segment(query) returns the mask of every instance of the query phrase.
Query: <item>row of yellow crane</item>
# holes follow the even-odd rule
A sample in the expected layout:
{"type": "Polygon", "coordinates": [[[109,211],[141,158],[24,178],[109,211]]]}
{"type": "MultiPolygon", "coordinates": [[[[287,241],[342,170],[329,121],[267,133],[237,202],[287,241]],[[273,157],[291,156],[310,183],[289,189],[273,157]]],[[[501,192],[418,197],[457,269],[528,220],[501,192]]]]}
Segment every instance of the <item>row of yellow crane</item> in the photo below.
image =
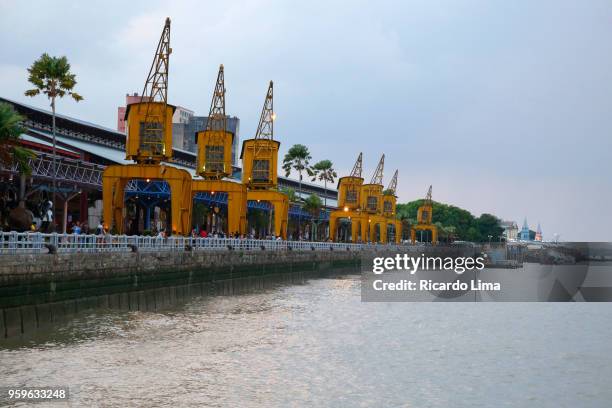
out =
{"type": "Polygon", "coordinates": [[[402,226],[396,215],[396,191],[398,173],[397,169],[388,188],[383,191],[382,180],[383,176],[385,155],[383,154],[369,184],[365,184],[362,176],[363,154],[360,153],[350,175],[339,179],[338,188],[338,210],[331,213],[329,222],[330,236],[335,239],[338,229],[339,220],[350,220],[350,236],[348,240],[355,242],[388,242],[388,235],[392,234],[396,242],[400,242],[402,226]]]}
{"type": "MultiPolygon", "coordinates": [[[[232,147],[235,135],[226,127],[224,68],[220,66],[214,90],[207,123],[204,130],[196,133],[197,157],[196,172],[199,178],[193,178],[189,172],[169,165],[172,160],[172,119],[175,107],[167,101],[170,48],[170,19],[167,17],[139,103],[129,104],[126,110],[126,159],[133,160],[133,164],[108,166],[103,173],[103,219],[107,229],[123,233],[124,191],[129,180],[159,180],[168,182],[171,193],[171,228],[173,234],[187,235],[191,230],[192,206],[194,195],[200,192],[227,194],[227,235],[244,235],[246,230],[247,201],[267,201],[273,208],[274,235],[287,239],[289,200],[287,195],[278,191],[277,176],[279,142],[273,139],[274,112],[273,107],[273,83],[270,81],[255,138],[244,140],[240,157],[243,163],[241,182],[232,178],[232,147]]],[[[382,181],[384,162],[384,154],[370,183],[363,185],[362,170],[362,153],[361,153],[350,176],[339,179],[338,210],[330,213],[329,234],[332,241],[337,238],[338,220],[343,218],[351,220],[352,230],[350,239],[354,242],[387,242],[387,231],[392,229],[396,242],[401,239],[401,224],[396,217],[396,200],[397,170],[388,189],[383,191],[382,181]]]]}

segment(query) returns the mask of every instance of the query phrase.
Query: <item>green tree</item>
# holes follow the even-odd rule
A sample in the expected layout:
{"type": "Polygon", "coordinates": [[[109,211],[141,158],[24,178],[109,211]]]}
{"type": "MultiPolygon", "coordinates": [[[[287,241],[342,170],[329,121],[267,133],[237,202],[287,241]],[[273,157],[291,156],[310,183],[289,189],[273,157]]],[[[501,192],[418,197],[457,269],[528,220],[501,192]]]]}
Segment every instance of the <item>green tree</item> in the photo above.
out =
{"type": "MultiPolygon", "coordinates": [[[[499,219],[491,214],[484,214],[477,218],[472,215],[469,211],[458,207],[437,202],[433,202],[433,212],[432,223],[443,227],[439,235],[449,240],[454,239],[481,242],[488,240],[488,235],[492,235],[495,238],[500,236],[503,230],[499,225],[499,219]]],[[[423,200],[416,200],[408,203],[397,204],[397,213],[399,218],[403,220],[411,220],[412,224],[415,223],[418,207],[422,205],[423,200]]]]}
{"type": "Polygon", "coordinates": [[[20,231],[25,231],[29,230],[32,224],[33,216],[31,212],[26,209],[25,202],[25,188],[27,175],[31,174],[31,169],[29,165],[29,159],[36,156],[29,150],[18,145],[21,134],[25,132],[22,122],[24,118],[17,113],[10,104],[0,103],[0,167],[9,168],[16,164],[18,169],[20,178],[19,203],[17,207],[12,209],[8,215],[8,223],[11,230],[20,231]]]}
{"type": "Polygon", "coordinates": [[[324,200],[324,205],[326,208],[327,188],[327,183],[334,183],[337,176],[336,172],[333,168],[333,163],[329,160],[321,160],[311,167],[308,172],[312,177],[312,181],[320,180],[324,182],[325,195],[324,200]]]}
{"type": "MultiPolygon", "coordinates": [[[[294,204],[298,203],[300,200],[296,193],[295,189],[290,187],[283,187],[279,189],[281,190],[280,191],[288,196],[289,203],[294,204]]],[[[288,231],[293,231],[293,228],[294,222],[291,217],[290,219],[289,217],[288,224],[288,231]]]]}
{"type": "Polygon", "coordinates": [[[288,196],[288,198],[289,202],[294,203],[298,202],[298,198],[294,189],[290,187],[284,187],[280,189],[280,191],[288,196]]]}
{"type": "Polygon", "coordinates": [[[302,173],[309,167],[309,162],[312,158],[309,151],[307,147],[301,144],[297,144],[292,146],[286,154],[283,161],[283,168],[285,171],[287,178],[291,173],[293,171],[297,171],[299,176],[299,180],[300,186],[299,191],[301,194],[302,173]]]}
{"type": "Polygon", "coordinates": [[[481,237],[477,229],[478,228],[476,228],[472,226],[467,231],[465,236],[465,240],[471,241],[473,242],[477,242],[481,241],[481,237]]]}
{"type": "MultiPolygon", "coordinates": [[[[301,195],[302,191],[302,172],[306,170],[309,166],[309,162],[312,158],[307,147],[301,144],[297,144],[292,146],[286,154],[283,161],[283,168],[285,171],[287,178],[293,170],[297,171],[299,175],[299,184],[298,195],[301,195]]],[[[301,230],[301,216],[298,216],[298,235],[301,230]]]]}
{"type": "Polygon", "coordinates": [[[450,241],[452,241],[455,239],[456,235],[456,228],[453,226],[447,226],[445,227],[447,235],[447,239],[450,241]]]}
{"type": "Polygon", "coordinates": [[[17,113],[10,104],[4,103],[0,103],[0,165],[6,168],[10,167],[16,163],[20,174],[27,175],[31,174],[31,169],[29,165],[29,159],[36,156],[32,151],[18,145],[19,137],[27,130],[23,127],[22,123],[25,118],[17,113]]]}
{"type": "Polygon", "coordinates": [[[476,224],[480,234],[481,241],[488,241],[490,235],[492,240],[497,240],[501,236],[503,232],[503,228],[501,228],[499,219],[493,215],[485,213],[476,219],[476,224]]]}
{"type": "Polygon", "coordinates": [[[207,218],[210,212],[210,208],[202,202],[197,202],[193,204],[192,215],[192,223],[196,227],[202,227],[202,229],[206,229],[206,224],[207,218]]]}
{"type": "Polygon", "coordinates": [[[318,224],[319,217],[320,211],[322,207],[322,203],[320,197],[315,194],[311,194],[304,202],[303,208],[311,214],[312,218],[312,225],[311,236],[313,240],[317,236],[318,224]]]}
{"type": "Polygon", "coordinates": [[[69,95],[77,102],[83,100],[82,96],[75,92],[73,90],[77,83],[75,74],[71,73],[70,69],[71,67],[66,57],[52,57],[45,53],[34,62],[28,70],[29,75],[28,80],[35,88],[25,91],[25,95],[33,97],[42,93],[51,101],[52,115],[53,163],[53,188],[52,197],[53,207],[55,210],[56,174],[56,99],[69,95]]]}
{"type": "Polygon", "coordinates": [[[446,229],[444,225],[440,222],[435,222],[434,224],[436,225],[438,233],[438,239],[441,241],[448,242],[448,234],[446,229]]]}

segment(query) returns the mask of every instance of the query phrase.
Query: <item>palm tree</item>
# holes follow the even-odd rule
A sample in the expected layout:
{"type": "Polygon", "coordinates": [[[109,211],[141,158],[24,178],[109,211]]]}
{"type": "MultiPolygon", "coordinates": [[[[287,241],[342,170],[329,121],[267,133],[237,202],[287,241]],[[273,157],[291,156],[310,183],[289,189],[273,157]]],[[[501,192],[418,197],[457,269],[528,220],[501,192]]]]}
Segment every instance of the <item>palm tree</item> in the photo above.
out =
{"type": "Polygon", "coordinates": [[[321,160],[311,167],[308,171],[311,176],[313,176],[312,181],[320,180],[324,182],[325,193],[324,200],[324,207],[326,207],[327,187],[327,182],[333,183],[337,175],[336,171],[333,168],[333,163],[329,160],[321,160]]]}
{"type": "MultiPolygon", "coordinates": [[[[298,171],[299,177],[299,184],[298,195],[301,195],[302,191],[302,172],[306,170],[309,166],[309,162],[312,158],[307,147],[301,144],[297,144],[292,146],[286,154],[283,161],[283,168],[285,171],[287,177],[290,175],[292,170],[298,171]]],[[[298,216],[298,235],[301,231],[301,212],[298,216]]]]}
{"type": "Polygon", "coordinates": [[[76,75],[70,72],[70,64],[65,56],[59,57],[52,57],[45,53],[28,68],[29,75],[28,80],[35,88],[26,91],[24,95],[32,97],[42,93],[46,95],[51,100],[52,116],[53,160],[53,189],[52,198],[53,208],[56,208],[55,202],[56,182],[56,98],[61,98],[69,94],[77,103],[84,98],[77,93],[72,91],[77,83],[76,80],[76,75]]]}
{"type": "MultiPolygon", "coordinates": [[[[280,191],[286,195],[287,195],[289,203],[292,204],[297,204],[299,200],[299,199],[294,188],[288,187],[284,187],[280,188],[280,191]]],[[[293,223],[289,220],[288,219],[288,224],[290,227],[293,223]]]]}
{"type": "Polygon", "coordinates": [[[298,202],[298,198],[294,189],[290,187],[284,187],[280,189],[281,192],[288,196],[288,198],[289,202],[294,203],[298,202]]]}
{"type": "Polygon", "coordinates": [[[304,209],[309,212],[312,216],[312,223],[311,238],[313,241],[317,234],[317,224],[319,215],[322,205],[322,203],[319,196],[315,194],[311,194],[304,202],[304,209]]]}
{"type": "Polygon", "coordinates": [[[283,163],[283,168],[286,173],[286,178],[290,175],[292,170],[298,171],[299,176],[299,193],[301,193],[302,172],[308,168],[310,159],[312,159],[309,151],[307,147],[301,144],[296,144],[290,148],[284,158],[283,163]]]}

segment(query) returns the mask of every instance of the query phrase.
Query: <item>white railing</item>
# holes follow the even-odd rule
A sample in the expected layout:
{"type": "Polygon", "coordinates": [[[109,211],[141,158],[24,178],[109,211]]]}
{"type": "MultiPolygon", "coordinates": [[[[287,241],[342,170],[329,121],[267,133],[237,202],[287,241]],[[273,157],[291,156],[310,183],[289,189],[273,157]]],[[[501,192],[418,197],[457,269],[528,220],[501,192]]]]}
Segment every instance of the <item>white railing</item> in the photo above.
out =
{"type": "Polygon", "coordinates": [[[252,251],[285,251],[289,250],[302,251],[357,251],[367,249],[399,249],[400,245],[392,244],[362,244],[298,241],[268,240],[229,238],[197,238],[177,236],[166,237],[113,235],[48,234],[36,233],[0,232],[0,255],[7,254],[60,252],[122,252],[135,251],[141,252],[152,251],[252,251]]]}

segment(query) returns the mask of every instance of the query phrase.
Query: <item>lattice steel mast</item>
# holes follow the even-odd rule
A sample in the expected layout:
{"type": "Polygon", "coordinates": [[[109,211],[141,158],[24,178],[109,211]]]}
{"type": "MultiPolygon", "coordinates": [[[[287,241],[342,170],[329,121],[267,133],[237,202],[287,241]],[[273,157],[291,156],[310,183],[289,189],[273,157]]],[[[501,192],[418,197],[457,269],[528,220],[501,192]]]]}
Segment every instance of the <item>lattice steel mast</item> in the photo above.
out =
{"type": "Polygon", "coordinates": [[[168,95],[168,87],[169,57],[172,51],[170,44],[170,30],[171,22],[170,18],[166,18],[165,23],[148,76],[143,89],[140,102],[158,102],[162,104],[162,110],[152,109],[152,105],[146,104],[147,108],[141,135],[141,143],[150,147],[152,152],[158,154],[165,154],[162,138],[163,139],[167,125],[166,111],[168,95]]]}
{"type": "Polygon", "coordinates": [[[382,185],[383,180],[383,176],[384,164],[385,155],[383,154],[379,162],[370,182],[370,184],[375,184],[382,185]]]}
{"type": "Polygon", "coordinates": [[[363,154],[361,151],[350,174],[350,177],[354,177],[361,178],[362,176],[362,168],[363,154]]]}
{"type": "Polygon", "coordinates": [[[424,205],[432,205],[432,186],[430,185],[426,196],[424,200],[424,205]]]}
{"type": "Polygon", "coordinates": [[[270,81],[260,118],[255,137],[255,158],[257,159],[262,150],[269,147],[268,143],[258,143],[258,141],[265,140],[273,140],[273,127],[275,116],[273,109],[273,81],[270,81]]]}
{"type": "Polygon", "coordinates": [[[227,119],[226,117],[225,102],[224,70],[223,64],[220,64],[219,70],[217,79],[214,90],[205,131],[216,131],[225,132],[227,119]]]}
{"type": "Polygon", "coordinates": [[[390,191],[394,196],[396,193],[397,184],[398,174],[398,170],[396,170],[391,180],[387,189],[387,191],[390,191]]]}
{"type": "Polygon", "coordinates": [[[258,127],[256,132],[255,139],[260,139],[273,140],[273,124],[275,117],[273,109],[273,81],[270,81],[264,104],[262,110],[260,118],[258,127]]]}

